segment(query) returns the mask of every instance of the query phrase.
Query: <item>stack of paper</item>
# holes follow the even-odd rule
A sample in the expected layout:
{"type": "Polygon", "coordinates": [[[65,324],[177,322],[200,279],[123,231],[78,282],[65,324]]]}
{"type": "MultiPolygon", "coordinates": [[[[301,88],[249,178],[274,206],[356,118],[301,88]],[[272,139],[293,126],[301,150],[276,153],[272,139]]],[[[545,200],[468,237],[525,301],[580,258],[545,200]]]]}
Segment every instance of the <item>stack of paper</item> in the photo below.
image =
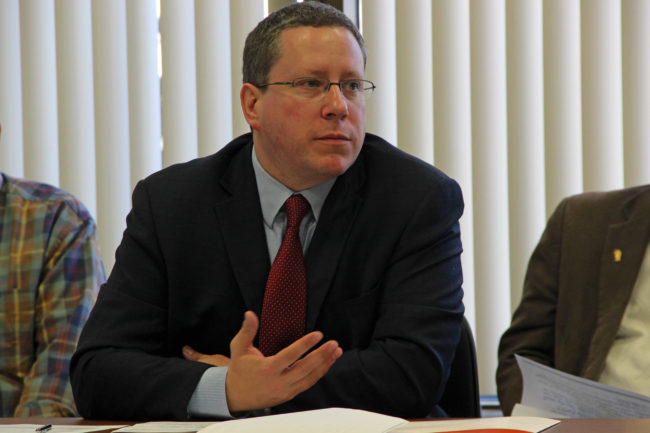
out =
{"type": "Polygon", "coordinates": [[[49,433],[81,433],[104,432],[116,429],[120,427],[124,427],[124,425],[104,425],[100,426],[78,425],[53,425],[45,429],[41,429],[45,426],[42,424],[4,424],[0,426],[0,433],[33,433],[36,431],[43,431],[49,433]],[[40,428],[41,430],[36,430],[40,428]]]}
{"type": "Polygon", "coordinates": [[[492,418],[479,418],[459,420],[443,420],[410,422],[390,431],[392,433],[446,433],[450,432],[465,433],[535,433],[540,432],[558,423],[559,421],[551,419],[536,417],[496,417],[492,418]]]}
{"type": "Polygon", "coordinates": [[[403,419],[355,409],[331,408],[325,409],[238,420],[224,421],[201,429],[199,433],[245,433],[261,431],[268,433],[329,433],[333,432],[342,433],[424,433],[447,432],[470,432],[475,431],[496,433],[505,429],[511,433],[537,433],[557,423],[557,420],[533,417],[483,418],[463,420],[440,420],[409,422],[403,419]]]}
{"type": "Polygon", "coordinates": [[[513,408],[513,415],[528,415],[561,418],[650,418],[650,397],[635,393],[568,374],[519,356],[515,354],[523,379],[522,402],[513,408]]]}
{"type": "Polygon", "coordinates": [[[329,433],[333,432],[344,433],[381,433],[388,432],[400,425],[407,423],[405,419],[354,409],[330,408],[325,409],[266,416],[253,418],[225,421],[214,424],[201,430],[200,433],[247,433],[254,432],[277,433],[329,433]]]}
{"type": "Polygon", "coordinates": [[[151,422],[139,423],[116,430],[112,433],[194,433],[205,427],[213,424],[213,422],[178,422],[156,421],[151,422]]]}

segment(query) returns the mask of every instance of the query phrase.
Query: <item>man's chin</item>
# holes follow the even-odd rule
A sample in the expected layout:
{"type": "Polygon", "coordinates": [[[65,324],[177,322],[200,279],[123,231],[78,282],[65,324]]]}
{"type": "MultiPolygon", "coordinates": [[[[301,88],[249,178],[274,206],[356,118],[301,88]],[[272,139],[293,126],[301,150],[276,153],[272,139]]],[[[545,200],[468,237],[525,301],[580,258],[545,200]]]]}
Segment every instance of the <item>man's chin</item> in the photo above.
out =
{"type": "Polygon", "coordinates": [[[347,171],[352,164],[354,163],[354,159],[346,156],[346,157],[337,156],[328,158],[321,166],[323,172],[329,174],[329,177],[335,177],[339,176],[347,171]]]}

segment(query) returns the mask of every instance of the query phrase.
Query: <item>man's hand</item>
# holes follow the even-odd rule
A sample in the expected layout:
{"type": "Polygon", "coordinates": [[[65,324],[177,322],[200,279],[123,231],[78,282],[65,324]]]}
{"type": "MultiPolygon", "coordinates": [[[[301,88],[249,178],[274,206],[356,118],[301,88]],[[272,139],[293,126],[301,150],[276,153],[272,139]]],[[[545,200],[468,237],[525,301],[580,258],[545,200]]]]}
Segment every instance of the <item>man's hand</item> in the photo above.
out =
{"type": "Polygon", "coordinates": [[[220,354],[210,355],[204,354],[194,350],[194,349],[189,346],[185,346],[182,348],[182,352],[185,359],[193,361],[201,362],[209,364],[220,367],[221,366],[228,366],[230,362],[230,358],[220,354]]]}
{"type": "Polygon", "coordinates": [[[206,355],[195,351],[188,346],[183,347],[183,354],[186,359],[202,362],[218,366],[230,366],[226,378],[226,395],[228,407],[231,412],[238,412],[272,407],[290,400],[300,393],[310,388],[327,372],[342,352],[336,341],[329,341],[303,358],[304,354],[322,340],[323,334],[319,332],[313,332],[304,336],[275,355],[266,357],[252,344],[258,330],[259,322],[257,317],[252,311],[246,311],[242,327],[230,343],[231,358],[221,355],[206,355]]]}

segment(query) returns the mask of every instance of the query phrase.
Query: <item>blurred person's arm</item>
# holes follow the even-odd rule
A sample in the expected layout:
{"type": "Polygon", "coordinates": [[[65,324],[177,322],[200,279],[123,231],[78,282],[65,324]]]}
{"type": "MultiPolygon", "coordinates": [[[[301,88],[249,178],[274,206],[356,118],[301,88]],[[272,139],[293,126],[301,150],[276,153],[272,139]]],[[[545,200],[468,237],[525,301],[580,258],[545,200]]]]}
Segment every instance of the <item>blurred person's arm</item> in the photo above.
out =
{"type": "Polygon", "coordinates": [[[95,224],[85,209],[75,208],[65,201],[50,211],[42,222],[43,246],[42,268],[34,304],[34,362],[24,381],[24,388],[14,415],[18,417],[43,416],[77,416],[69,379],[69,364],[79,336],[97,295],[98,289],[105,279],[104,271],[98,244],[95,224]]]}
{"type": "Polygon", "coordinates": [[[501,407],[505,415],[509,415],[515,403],[520,402],[522,391],[522,376],[514,356],[518,354],[547,366],[554,366],[556,315],[558,296],[558,287],[559,269],[566,204],[566,199],[558,207],[550,218],[543,234],[530,259],[525,278],[521,302],[513,314],[512,323],[501,339],[498,351],[499,362],[496,375],[497,389],[501,407]]]}

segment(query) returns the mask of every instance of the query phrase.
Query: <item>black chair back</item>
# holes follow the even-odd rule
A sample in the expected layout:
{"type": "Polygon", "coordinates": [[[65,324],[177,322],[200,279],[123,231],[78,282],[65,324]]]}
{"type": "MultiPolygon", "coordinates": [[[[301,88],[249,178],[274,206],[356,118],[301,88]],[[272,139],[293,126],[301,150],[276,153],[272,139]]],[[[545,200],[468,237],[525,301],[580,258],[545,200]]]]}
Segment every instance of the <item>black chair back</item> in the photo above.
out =
{"type": "Polygon", "coordinates": [[[476,418],[481,417],[481,413],[478,380],[478,371],[475,344],[471,328],[465,317],[463,319],[460,340],[457,347],[454,359],[451,366],[449,379],[439,405],[450,417],[469,418],[476,418]]]}

